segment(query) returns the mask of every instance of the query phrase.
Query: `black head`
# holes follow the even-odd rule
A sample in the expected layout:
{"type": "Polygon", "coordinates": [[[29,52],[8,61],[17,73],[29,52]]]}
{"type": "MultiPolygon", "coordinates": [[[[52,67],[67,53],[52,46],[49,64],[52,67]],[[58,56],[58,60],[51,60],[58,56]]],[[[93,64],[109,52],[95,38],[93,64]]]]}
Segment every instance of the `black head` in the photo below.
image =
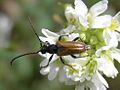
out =
{"type": "Polygon", "coordinates": [[[42,47],[40,51],[42,54],[48,53],[52,54],[56,54],[58,49],[57,47],[58,46],[54,44],[50,44],[47,40],[42,47]]]}
{"type": "Polygon", "coordinates": [[[47,52],[48,48],[50,45],[50,44],[47,40],[41,48],[40,52],[43,54],[45,54],[47,52]]]}

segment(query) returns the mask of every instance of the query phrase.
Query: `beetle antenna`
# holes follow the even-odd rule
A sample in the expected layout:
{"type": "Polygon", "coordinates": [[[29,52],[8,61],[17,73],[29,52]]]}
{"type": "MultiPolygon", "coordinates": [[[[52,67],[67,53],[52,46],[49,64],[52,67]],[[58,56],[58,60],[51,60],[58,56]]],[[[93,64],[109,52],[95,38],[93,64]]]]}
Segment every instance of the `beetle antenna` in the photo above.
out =
{"type": "Polygon", "coordinates": [[[35,34],[40,42],[40,46],[42,47],[42,42],[39,37],[38,34],[37,34],[33,24],[29,16],[28,15],[28,19],[32,29],[35,34]]]}
{"type": "MultiPolygon", "coordinates": [[[[10,63],[12,67],[13,62],[19,58],[25,56],[27,56],[33,54],[37,54],[41,51],[39,50],[40,51],[33,52],[22,54],[13,58],[10,62],[10,63]]],[[[33,24],[32,23],[32,22],[29,16],[28,15],[28,19],[31,27],[34,33],[37,37],[40,43],[41,48],[42,46],[42,42],[39,37],[38,34],[37,34],[33,24]]]]}
{"type": "Polygon", "coordinates": [[[22,54],[13,58],[10,63],[12,67],[13,62],[19,58],[25,56],[33,54],[37,54],[41,51],[39,49],[39,51],[28,53],[22,54]]]}

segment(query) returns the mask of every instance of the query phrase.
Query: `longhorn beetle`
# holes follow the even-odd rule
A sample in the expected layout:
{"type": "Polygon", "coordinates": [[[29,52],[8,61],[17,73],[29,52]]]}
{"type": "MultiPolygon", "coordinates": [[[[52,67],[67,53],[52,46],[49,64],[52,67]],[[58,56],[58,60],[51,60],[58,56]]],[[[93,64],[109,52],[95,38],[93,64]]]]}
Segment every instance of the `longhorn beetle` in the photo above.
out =
{"type": "Polygon", "coordinates": [[[47,64],[48,65],[43,66],[42,65],[40,69],[45,68],[48,66],[49,66],[49,64],[52,59],[54,55],[55,54],[59,56],[60,58],[60,60],[63,64],[68,66],[72,68],[72,66],[64,62],[64,59],[63,61],[62,56],[71,55],[71,57],[76,58],[80,58],[78,57],[77,57],[73,54],[79,54],[86,51],[86,50],[90,49],[90,46],[85,44],[84,42],[77,42],[75,41],[79,39],[79,37],[77,37],[72,41],[61,41],[61,38],[64,36],[68,36],[66,35],[62,35],[59,37],[57,42],[55,43],[57,44],[50,44],[49,41],[47,41],[44,43],[41,41],[37,33],[36,32],[34,27],[32,23],[30,18],[28,16],[29,21],[33,31],[38,39],[40,43],[40,49],[37,51],[29,53],[27,53],[17,56],[11,60],[10,64],[11,62],[11,66],[12,65],[14,61],[18,58],[28,55],[34,54],[38,54],[40,52],[43,54],[50,53],[51,55],[47,64]]]}

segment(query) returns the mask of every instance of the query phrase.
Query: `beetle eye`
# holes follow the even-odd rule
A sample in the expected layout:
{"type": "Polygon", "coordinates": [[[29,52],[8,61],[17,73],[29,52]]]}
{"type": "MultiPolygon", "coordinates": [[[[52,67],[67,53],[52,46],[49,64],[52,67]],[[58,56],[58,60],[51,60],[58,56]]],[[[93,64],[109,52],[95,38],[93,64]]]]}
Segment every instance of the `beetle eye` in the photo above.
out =
{"type": "Polygon", "coordinates": [[[50,44],[47,40],[45,43],[45,46],[49,46],[50,44]]]}
{"type": "Polygon", "coordinates": [[[44,48],[42,48],[41,51],[42,54],[45,54],[46,53],[46,49],[44,48]]]}

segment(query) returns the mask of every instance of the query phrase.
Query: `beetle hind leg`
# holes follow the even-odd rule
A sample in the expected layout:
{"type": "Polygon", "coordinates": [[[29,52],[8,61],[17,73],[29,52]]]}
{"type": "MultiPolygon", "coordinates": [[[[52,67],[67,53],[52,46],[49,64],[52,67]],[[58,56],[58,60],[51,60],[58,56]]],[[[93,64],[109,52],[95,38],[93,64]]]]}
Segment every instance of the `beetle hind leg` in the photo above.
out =
{"type": "Polygon", "coordinates": [[[72,58],[81,58],[83,57],[79,56],[71,55],[72,58]]]}
{"type": "Polygon", "coordinates": [[[64,62],[63,58],[61,57],[60,56],[60,61],[65,65],[76,71],[72,66],[64,62]]]}
{"type": "Polygon", "coordinates": [[[70,54],[71,57],[76,59],[79,58],[83,58],[87,56],[88,56],[90,55],[82,56],[78,55],[80,56],[76,56],[72,54],[71,56],[70,54]]]}

